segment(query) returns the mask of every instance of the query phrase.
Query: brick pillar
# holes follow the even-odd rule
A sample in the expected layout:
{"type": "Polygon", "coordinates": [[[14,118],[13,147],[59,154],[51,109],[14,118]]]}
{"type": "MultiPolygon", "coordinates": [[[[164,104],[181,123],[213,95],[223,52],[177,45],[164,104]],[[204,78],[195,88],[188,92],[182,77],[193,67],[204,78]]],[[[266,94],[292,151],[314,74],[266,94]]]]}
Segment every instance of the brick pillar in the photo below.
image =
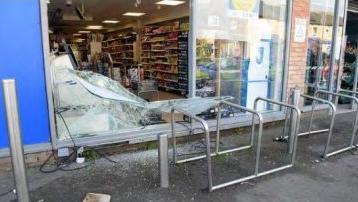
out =
{"type": "Polygon", "coordinates": [[[310,13],[310,0],[293,0],[293,5],[292,28],[292,35],[290,55],[289,63],[288,78],[288,85],[287,92],[288,94],[291,88],[298,87],[303,94],[304,90],[305,71],[306,67],[307,49],[307,43],[308,39],[307,36],[309,27],[310,13]],[[295,22],[296,18],[306,19],[307,25],[306,39],[305,42],[294,42],[295,22]]]}

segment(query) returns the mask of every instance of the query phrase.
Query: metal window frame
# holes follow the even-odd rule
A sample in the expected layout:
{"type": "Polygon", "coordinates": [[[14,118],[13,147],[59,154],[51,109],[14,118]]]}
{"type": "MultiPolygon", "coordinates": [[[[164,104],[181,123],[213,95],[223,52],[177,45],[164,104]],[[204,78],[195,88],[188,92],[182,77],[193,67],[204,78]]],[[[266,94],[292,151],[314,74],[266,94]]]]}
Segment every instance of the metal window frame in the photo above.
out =
{"type": "MultiPolygon", "coordinates": [[[[48,6],[46,0],[38,0],[40,7],[40,12],[41,28],[44,66],[46,82],[46,88],[48,104],[48,111],[50,126],[50,131],[51,145],[54,150],[60,147],[68,147],[73,144],[69,141],[63,141],[58,139],[56,124],[54,104],[54,96],[51,73],[49,68],[50,64],[49,30],[48,29],[48,17],[47,12],[48,6]]],[[[119,138],[118,133],[88,138],[81,138],[75,139],[76,144],[85,146],[88,145],[101,145],[115,142],[119,143],[124,142],[137,142],[135,143],[149,141],[145,139],[153,139],[158,133],[165,132],[164,128],[170,127],[168,124],[161,124],[153,127],[157,130],[147,130],[139,131],[133,130],[132,133],[137,133],[137,135],[128,135],[129,131],[122,132],[119,138]],[[149,134],[149,138],[142,137],[149,134]],[[127,140],[122,139],[123,135],[127,140]]],[[[289,58],[292,22],[292,9],[293,5],[291,0],[286,0],[285,43],[285,53],[283,61],[283,75],[282,93],[281,98],[282,100],[286,99],[289,65],[289,58]]],[[[190,14],[189,19],[190,23],[189,46],[189,67],[195,67],[196,65],[196,40],[196,11],[197,9],[196,0],[190,0],[190,14]]],[[[196,84],[195,68],[189,68],[189,97],[195,97],[196,84]]],[[[238,127],[233,124],[237,118],[228,118],[222,121],[227,129],[238,127]]],[[[281,114],[282,110],[280,109],[279,113],[271,112],[275,117],[277,113],[277,120],[282,120],[281,114]]],[[[209,127],[214,126],[214,123],[209,122],[209,127]]]]}
{"type": "Polygon", "coordinates": [[[38,2],[40,6],[40,15],[41,29],[43,53],[44,73],[45,71],[46,88],[48,113],[50,125],[50,135],[52,148],[57,149],[58,142],[58,138],[57,134],[55,114],[54,101],[54,95],[52,83],[52,76],[50,68],[50,55],[49,36],[49,32],[48,17],[47,10],[48,8],[46,0],[38,0],[38,2]]]}
{"type": "Polygon", "coordinates": [[[344,9],[343,14],[344,16],[342,30],[342,39],[340,48],[339,69],[338,69],[336,85],[337,86],[336,89],[340,89],[341,85],[341,79],[340,79],[343,73],[343,69],[342,71],[340,71],[344,66],[344,56],[346,45],[346,34],[347,18],[347,14],[349,11],[348,7],[349,3],[348,0],[344,0],[344,9]]]}
{"type": "Polygon", "coordinates": [[[335,0],[334,17],[333,23],[332,38],[332,47],[330,51],[330,56],[331,54],[330,61],[330,69],[329,84],[328,89],[329,87],[329,91],[333,92],[334,86],[334,79],[335,81],[334,74],[335,58],[336,54],[338,50],[337,44],[338,38],[338,32],[339,20],[339,16],[340,6],[341,0],[335,0]]]}

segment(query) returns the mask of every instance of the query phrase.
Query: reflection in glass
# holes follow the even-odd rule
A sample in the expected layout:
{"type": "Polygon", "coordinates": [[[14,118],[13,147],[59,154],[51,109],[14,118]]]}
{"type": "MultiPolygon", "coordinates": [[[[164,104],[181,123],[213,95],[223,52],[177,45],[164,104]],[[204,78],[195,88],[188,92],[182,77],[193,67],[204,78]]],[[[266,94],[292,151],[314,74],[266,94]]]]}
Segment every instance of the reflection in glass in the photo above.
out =
{"type": "MultiPolygon", "coordinates": [[[[211,0],[198,0],[196,6],[195,23],[196,35],[197,39],[196,43],[196,95],[201,97],[222,96],[233,96],[235,103],[252,108],[254,99],[259,96],[277,100],[281,99],[283,63],[283,56],[285,33],[286,1],[282,0],[254,0],[250,1],[234,0],[225,0],[221,1],[211,0]]],[[[229,108],[224,110],[228,116],[236,116],[240,113],[229,108]]],[[[259,110],[275,110],[277,109],[263,104],[259,106],[259,110]]],[[[205,118],[212,118],[213,114],[210,111],[205,114],[205,118]]]]}
{"type": "MultiPolygon", "coordinates": [[[[331,57],[332,39],[334,19],[335,4],[335,0],[312,0],[311,2],[310,25],[308,33],[308,45],[306,66],[305,87],[305,93],[312,95],[317,89],[321,89],[328,90],[330,81],[331,69],[331,57]]],[[[339,17],[338,36],[336,46],[336,53],[333,57],[335,62],[333,65],[334,77],[332,79],[336,80],[338,72],[339,66],[340,49],[342,41],[342,33],[344,5],[344,1],[341,1],[339,17]]],[[[336,84],[336,81],[333,83],[336,84]]]]}

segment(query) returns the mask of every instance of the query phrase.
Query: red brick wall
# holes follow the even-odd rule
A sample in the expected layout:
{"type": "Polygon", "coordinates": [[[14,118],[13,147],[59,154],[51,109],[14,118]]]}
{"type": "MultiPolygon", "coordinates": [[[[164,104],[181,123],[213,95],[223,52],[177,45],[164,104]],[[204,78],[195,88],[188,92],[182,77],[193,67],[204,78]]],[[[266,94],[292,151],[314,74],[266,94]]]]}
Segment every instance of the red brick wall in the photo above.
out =
{"type": "MultiPolygon", "coordinates": [[[[25,162],[28,167],[36,166],[40,165],[51,155],[51,151],[47,151],[47,152],[34,153],[25,155],[25,162]]],[[[0,158],[0,174],[1,176],[1,172],[8,171],[10,171],[12,168],[11,161],[10,157],[6,157],[4,158],[0,158]]]]}
{"type": "Polygon", "coordinates": [[[292,35],[289,65],[288,76],[288,84],[287,93],[289,93],[290,89],[297,87],[304,93],[304,88],[305,70],[306,66],[307,48],[307,33],[306,36],[306,41],[298,43],[294,41],[295,19],[298,18],[307,19],[307,32],[309,27],[310,9],[310,0],[293,0],[293,5],[292,28],[292,35]]]}

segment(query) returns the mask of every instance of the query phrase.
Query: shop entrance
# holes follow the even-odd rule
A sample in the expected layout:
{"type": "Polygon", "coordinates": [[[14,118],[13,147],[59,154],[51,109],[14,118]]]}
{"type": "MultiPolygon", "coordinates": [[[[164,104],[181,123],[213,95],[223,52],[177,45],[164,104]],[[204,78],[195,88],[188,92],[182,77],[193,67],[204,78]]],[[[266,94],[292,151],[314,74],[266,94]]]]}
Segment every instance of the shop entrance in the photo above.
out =
{"type": "MultiPolygon", "coordinates": [[[[351,90],[352,91],[356,91],[357,85],[355,85],[357,79],[355,78],[357,66],[358,48],[358,27],[356,26],[358,22],[358,3],[354,1],[349,1],[348,10],[347,9],[346,32],[345,43],[343,73],[341,79],[341,89],[351,90]]],[[[348,101],[342,99],[341,103],[347,103],[348,101]]]]}

